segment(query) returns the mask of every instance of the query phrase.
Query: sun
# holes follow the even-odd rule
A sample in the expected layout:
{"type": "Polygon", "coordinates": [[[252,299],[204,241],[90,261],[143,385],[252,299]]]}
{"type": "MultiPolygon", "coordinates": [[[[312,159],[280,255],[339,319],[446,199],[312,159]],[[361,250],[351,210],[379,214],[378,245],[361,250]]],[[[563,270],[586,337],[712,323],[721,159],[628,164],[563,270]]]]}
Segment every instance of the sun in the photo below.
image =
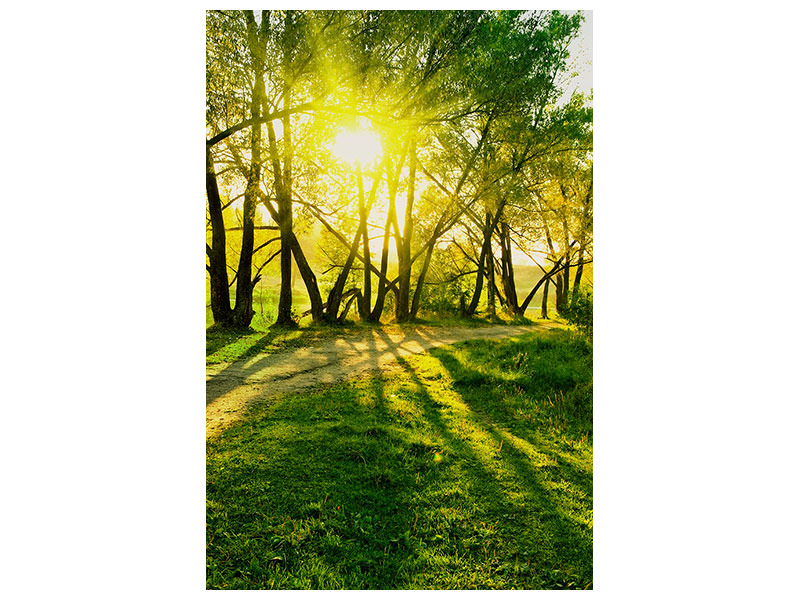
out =
{"type": "Polygon", "coordinates": [[[330,148],[333,155],[349,163],[364,166],[371,164],[382,154],[382,146],[379,137],[375,132],[368,130],[343,130],[336,138],[330,148]]]}

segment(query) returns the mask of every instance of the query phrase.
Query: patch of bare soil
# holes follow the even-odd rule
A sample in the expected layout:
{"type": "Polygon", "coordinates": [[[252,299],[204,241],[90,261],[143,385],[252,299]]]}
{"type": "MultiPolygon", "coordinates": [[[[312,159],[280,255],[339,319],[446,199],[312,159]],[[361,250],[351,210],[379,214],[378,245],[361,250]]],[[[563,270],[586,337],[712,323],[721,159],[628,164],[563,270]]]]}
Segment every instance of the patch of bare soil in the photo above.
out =
{"type": "Polygon", "coordinates": [[[232,363],[207,366],[207,439],[215,436],[241,418],[253,406],[279,395],[295,393],[372,372],[385,371],[397,368],[397,359],[436,347],[470,339],[487,339],[521,335],[533,331],[552,328],[552,324],[521,325],[501,325],[475,328],[421,326],[410,328],[389,327],[324,339],[312,347],[293,348],[232,363]]]}

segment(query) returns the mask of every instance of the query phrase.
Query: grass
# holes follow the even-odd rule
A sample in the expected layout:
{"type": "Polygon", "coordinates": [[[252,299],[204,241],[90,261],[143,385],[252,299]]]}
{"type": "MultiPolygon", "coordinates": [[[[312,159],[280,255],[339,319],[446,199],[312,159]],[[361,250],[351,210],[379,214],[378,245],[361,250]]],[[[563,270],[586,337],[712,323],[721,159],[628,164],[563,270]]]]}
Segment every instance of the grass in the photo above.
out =
{"type": "Polygon", "coordinates": [[[207,588],[212,589],[584,589],[592,586],[592,347],[561,329],[496,341],[474,340],[404,359],[399,370],[338,385],[314,393],[285,397],[252,412],[248,418],[209,443],[207,455],[207,588]]]}
{"type": "Polygon", "coordinates": [[[308,328],[284,330],[280,329],[267,329],[252,327],[246,330],[234,330],[217,328],[212,326],[206,330],[206,365],[227,363],[261,354],[269,354],[279,349],[302,343],[303,338],[307,338],[314,332],[308,328]]]}
{"type": "MultiPolygon", "coordinates": [[[[374,324],[348,320],[344,325],[318,326],[312,324],[310,316],[303,317],[297,330],[272,329],[277,308],[277,292],[271,289],[263,290],[256,288],[254,292],[254,305],[255,315],[249,328],[241,330],[214,327],[210,309],[207,307],[206,356],[206,365],[228,363],[258,355],[269,354],[281,349],[309,343],[313,340],[348,332],[384,327],[409,328],[420,326],[480,328],[494,324],[522,325],[532,323],[530,310],[527,317],[512,317],[498,318],[492,321],[484,316],[477,315],[469,318],[463,318],[456,315],[446,315],[424,314],[419,318],[404,324],[388,323],[384,322],[392,317],[388,313],[383,316],[384,323],[374,324]]],[[[308,306],[308,298],[295,293],[294,304],[305,310],[308,306]]],[[[555,323],[560,323],[559,319],[551,319],[555,323]]],[[[350,312],[354,317],[358,313],[350,312]]]]}
{"type": "MultiPolygon", "coordinates": [[[[492,321],[482,317],[462,318],[456,316],[448,317],[426,317],[402,324],[392,323],[375,324],[349,320],[345,324],[329,326],[312,324],[308,320],[297,329],[278,329],[254,320],[250,328],[242,330],[219,328],[212,325],[206,329],[206,364],[210,365],[224,363],[228,363],[258,355],[270,354],[278,350],[310,343],[321,338],[373,329],[414,328],[418,326],[479,328],[496,324],[521,325],[533,323],[531,319],[518,317],[492,321]]],[[[551,319],[551,323],[563,324],[559,319],[551,319]]]]}

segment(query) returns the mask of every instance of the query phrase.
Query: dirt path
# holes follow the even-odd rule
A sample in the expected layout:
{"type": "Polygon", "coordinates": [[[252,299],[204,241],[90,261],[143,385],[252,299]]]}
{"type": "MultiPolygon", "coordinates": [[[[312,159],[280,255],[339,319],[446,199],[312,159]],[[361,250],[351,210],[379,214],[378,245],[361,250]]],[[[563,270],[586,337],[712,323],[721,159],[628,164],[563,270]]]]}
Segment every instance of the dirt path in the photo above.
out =
{"type": "Polygon", "coordinates": [[[212,365],[207,367],[207,438],[214,437],[242,416],[253,405],[281,394],[298,392],[323,384],[329,384],[375,371],[385,371],[397,367],[397,358],[426,351],[431,348],[470,339],[488,339],[520,335],[534,331],[553,328],[549,323],[523,326],[456,327],[452,328],[419,326],[412,328],[384,328],[324,339],[312,347],[293,348],[267,355],[257,356],[227,365],[212,365]]]}

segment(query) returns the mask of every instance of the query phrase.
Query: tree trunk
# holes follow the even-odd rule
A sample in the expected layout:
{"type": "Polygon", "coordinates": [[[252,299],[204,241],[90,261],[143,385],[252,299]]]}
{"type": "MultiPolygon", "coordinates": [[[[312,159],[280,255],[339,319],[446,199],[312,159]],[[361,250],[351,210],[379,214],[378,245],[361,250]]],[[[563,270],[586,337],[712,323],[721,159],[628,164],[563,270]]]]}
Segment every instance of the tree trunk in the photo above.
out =
{"type": "Polygon", "coordinates": [[[478,265],[476,277],[476,283],[472,298],[465,313],[469,316],[473,316],[476,312],[483,286],[484,270],[484,266],[486,262],[486,257],[490,250],[491,238],[491,232],[490,225],[491,215],[487,210],[486,217],[486,221],[483,232],[484,237],[480,255],[478,261],[478,265]]]}
{"type": "Polygon", "coordinates": [[[250,184],[245,195],[243,210],[243,226],[240,258],[237,271],[236,296],[233,319],[234,325],[241,328],[248,328],[255,312],[252,307],[254,282],[252,280],[252,255],[254,243],[254,235],[255,191],[250,184]]]}
{"type": "MultiPolygon", "coordinates": [[[[369,200],[365,205],[363,195],[363,183],[360,171],[358,180],[359,192],[359,225],[351,243],[348,247],[348,256],[330,292],[325,306],[328,321],[336,321],[340,304],[344,297],[344,287],[354,261],[357,256],[359,243],[366,238],[367,253],[366,254],[365,269],[368,273],[372,268],[370,260],[369,262],[367,217],[375,198],[383,170],[383,163],[374,174],[373,186],[370,191],[369,200]]],[[[358,305],[359,312],[363,320],[369,320],[369,302],[368,300],[365,314],[364,303],[362,298],[358,305]]]]}
{"type": "Polygon", "coordinates": [[[579,292],[583,270],[583,265],[584,249],[582,245],[578,254],[578,265],[576,271],[575,278],[573,284],[573,299],[579,292]]]}
{"type": "Polygon", "coordinates": [[[416,319],[424,287],[424,283],[431,260],[432,254],[435,246],[435,242],[429,245],[425,255],[423,265],[418,278],[411,308],[411,317],[416,319]]]}
{"type": "Polygon", "coordinates": [[[554,280],[556,300],[556,311],[560,312],[563,308],[563,292],[562,273],[560,272],[555,278],[554,280]]]}
{"type": "Polygon", "coordinates": [[[549,291],[549,278],[545,280],[543,295],[542,300],[540,318],[543,319],[548,319],[548,314],[547,310],[548,310],[547,304],[549,291]]]}
{"type": "MultiPolygon", "coordinates": [[[[365,203],[363,184],[363,175],[359,164],[357,176],[358,180],[359,207],[360,219],[360,226],[362,238],[362,248],[364,259],[364,274],[362,295],[359,301],[359,308],[360,316],[362,321],[369,321],[372,298],[371,291],[371,255],[369,245],[369,236],[367,220],[368,216],[368,208],[365,203]]],[[[373,185],[373,191],[377,188],[377,180],[373,185]]]]}
{"type": "MultiPolygon", "coordinates": [[[[316,277],[311,268],[294,233],[291,232],[289,243],[290,249],[299,272],[303,280],[308,293],[311,304],[311,313],[313,321],[316,323],[322,322],[325,318],[323,305],[316,277]]],[[[262,193],[262,199],[269,212],[274,221],[278,221],[279,217],[278,213],[269,200],[265,198],[262,193]]],[[[275,181],[279,181],[279,176],[275,181]]]]}
{"type": "MultiPolygon", "coordinates": [[[[487,211],[486,216],[486,220],[483,229],[484,237],[480,256],[477,263],[478,265],[476,281],[476,286],[470,303],[465,314],[471,316],[475,313],[480,297],[483,281],[483,268],[485,261],[486,255],[491,252],[491,242],[492,234],[496,227],[502,215],[508,197],[504,197],[500,202],[495,212],[494,217],[492,217],[491,212],[487,211]]],[[[488,270],[485,277],[489,277],[488,270]]],[[[490,280],[494,281],[493,274],[490,280]]]]}
{"type": "Polygon", "coordinates": [[[325,306],[326,313],[331,321],[336,320],[341,302],[343,298],[344,287],[356,255],[359,240],[361,236],[361,228],[359,227],[351,245],[347,258],[337,277],[333,287],[330,291],[325,306]]]}
{"type": "Polygon", "coordinates": [[[293,230],[291,201],[286,198],[286,194],[279,194],[278,202],[281,244],[280,269],[281,274],[278,311],[276,324],[291,326],[295,324],[291,314],[292,306],[292,288],[291,284],[292,272],[292,244],[293,230]]]}
{"type": "MultiPolygon", "coordinates": [[[[494,281],[495,277],[495,273],[493,255],[493,251],[491,245],[491,229],[489,229],[489,250],[486,255],[486,270],[488,279],[487,286],[487,312],[490,320],[495,320],[496,316],[495,305],[495,285],[494,281]]],[[[487,212],[487,228],[491,226],[490,216],[487,212]]]]}
{"type": "MultiPolygon", "coordinates": [[[[391,216],[387,215],[384,233],[382,248],[380,268],[380,272],[382,276],[379,280],[375,304],[370,316],[370,321],[375,322],[379,322],[384,308],[387,287],[384,280],[388,269],[388,257],[391,222],[391,216]]],[[[394,203],[394,199],[390,190],[390,212],[394,203]]]]}
{"type": "Polygon", "coordinates": [[[356,300],[358,305],[362,304],[360,291],[356,290],[351,291],[350,296],[345,305],[345,307],[341,315],[335,320],[340,324],[345,322],[347,315],[354,300],[356,300]]]}
{"type": "Polygon", "coordinates": [[[396,196],[400,171],[402,166],[402,158],[398,163],[394,176],[388,173],[389,203],[384,231],[381,258],[380,270],[381,276],[379,279],[375,305],[371,313],[370,318],[371,322],[379,322],[381,316],[383,311],[387,289],[385,278],[388,270],[388,257],[389,251],[390,233],[393,217],[396,217],[396,196]]]}
{"type": "Polygon", "coordinates": [[[571,257],[570,253],[569,234],[566,221],[563,221],[564,247],[566,248],[565,255],[564,269],[561,274],[560,281],[559,298],[557,302],[556,308],[559,313],[563,313],[567,308],[569,302],[570,274],[569,270],[571,257]]]}
{"type": "MultiPolygon", "coordinates": [[[[237,273],[236,300],[233,312],[233,325],[244,328],[249,327],[254,313],[253,306],[253,290],[260,277],[252,278],[252,258],[254,242],[254,226],[255,208],[258,201],[261,176],[261,150],[262,132],[260,124],[251,128],[251,155],[243,206],[242,225],[242,238],[240,258],[237,273]]],[[[265,14],[262,10],[262,21],[260,30],[257,29],[253,12],[245,11],[249,49],[253,63],[254,85],[250,108],[251,117],[255,122],[260,118],[262,106],[266,97],[265,87],[263,75],[264,69],[267,23],[264,19],[265,14]]]]}
{"type": "MultiPolygon", "coordinates": [[[[556,279],[557,298],[556,305],[556,309],[559,313],[563,313],[567,308],[569,301],[569,262],[565,262],[563,270],[556,279]]],[[[567,257],[567,261],[569,261],[569,257],[567,257]]]]}
{"type": "Polygon", "coordinates": [[[518,314],[519,309],[514,277],[513,263],[511,249],[511,245],[510,230],[506,221],[501,224],[501,247],[502,251],[501,255],[502,267],[502,282],[508,308],[512,314],[518,314]]]}
{"type": "MultiPolygon", "coordinates": [[[[538,289],[543,285],[544,285],[551,280],[552,276],[560,272],[563,268],[562,264],[563,257],[555,262],[554,266],[547,272],[543,276],[532,289],[520,305],[520,314],[524,314],[538,289]]],[[[555,283],[558,284],[558,278],[556,277],[555,283]]]]}
{"type": "MultiPolygon", "coordinates": [[[[292,244],[293,230],[292,197],[292,144],[290,115],[285,115],[283,121],[284,161],[282,176],[282,190],[277,194],[280,231],[281,235],[281,247],[288,249],[280,255],[280,271],[281,275],[278,310],[276,324],[287,326],[297,325],[292,316],[292,254],[290,250],[292,244]]],[[[290,87],[284,86],[284,104],[288,107],[290,100],[290,87]]]]}
{"type": "Polygon", "coordinates": [[[307,290],[311,304],[311,310],[312,320],[316,323],[322,322],[325,318],[324,313],[324,309],[316,277],[308,262],[294,233],[292,233],[291,246],[292,253],[299,271],[307,290]]]}
{"type": "Polygon", "coordinates": [[[206,186],[212,231],[212,244],[207,249],[209,260],[209,269],[212,316],[215,324],[226,326],[231,324],[232,312],[230,304],[226,257],[226,237],[222,207],[216,176],[210,150],[206,149],[206,186]]]}
{"type": "Polygon", "coordinates": [[[396,300],[395,315],[398,322],[408,321],[410,314],[409,309],[411,266],[411,239],[413,228],[413,206],[415,190],[416,160],[416,137],[413,132],[409,153],[409,171],[404,225],[398,248],[398,291],[396,300]]]}
{"type": "MultiPolygon", "coordinates": [[[[234,326],[244,328],[249,327],[254,313],[252,305],[253,288],[252,275],[252,256],[254,244],[254,219],[261,174],[261,126],[253,126],[251,130],[251,159],[244,199],[242,215],[242,237],[240,257],[237,270],[236,297],[233,319],[234,326]]],[[[252,119],[260,118],[261,100],[265,96],[263,74],[264,54],[262,44],[258,34],[252,12],[246,12],[250,50],[253,61],[255,80],[250,109],[252,119]]]]}
{"type": "Polygon", "coordinates": [[[267,121],[267,127],[276,196],[277,214],[272,208],[269,200],[264,200],[270,213],[278,223],[280,229],[281,251],[280,263],[281,275],[278,310],[276,325],[291,326],[295,324],[291,315],[292,298],[291,293],[291,268],[292,248],[294,236],[292,219],[291,198],[286,187],[287,183],[280,162],[273,122],[267,121]]]}

